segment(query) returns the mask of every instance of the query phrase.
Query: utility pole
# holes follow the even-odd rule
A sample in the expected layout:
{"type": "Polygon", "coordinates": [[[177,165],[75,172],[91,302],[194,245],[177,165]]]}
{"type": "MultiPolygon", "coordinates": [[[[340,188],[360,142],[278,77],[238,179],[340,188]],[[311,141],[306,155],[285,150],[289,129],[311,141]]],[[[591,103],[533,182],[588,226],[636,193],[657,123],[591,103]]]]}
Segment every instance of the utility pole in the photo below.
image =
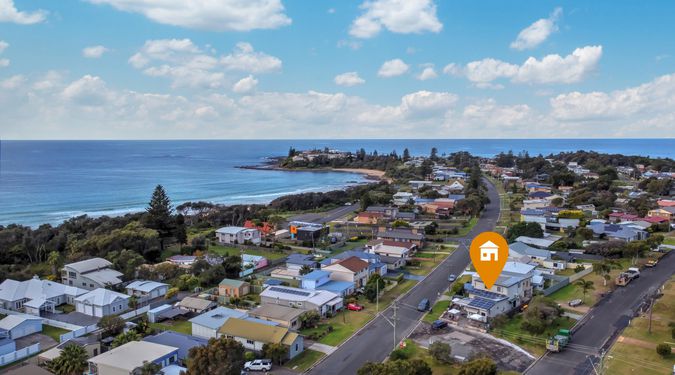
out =
{"type": "Polygon", "coordinates": [[[398,342],[397,341],[396,331],[397,321],[397,311],[398,309],[397,304],[397,300],[394,300],[393,305],[393,323],[394,343],[394,349],[392,350],[396,350],[398,342]]]}
{"type": "Polygon", "coordinates": [[[651,334],[652,332],[652,315],[654,300],[654,298],[651,298],[649,309],[649,320],[648,333],[651,334]]]}
{"type": "Polygon", "coordinates": [[[379,281],[376,281],[376,315],[380,314],[379,313],[379,281]]]}

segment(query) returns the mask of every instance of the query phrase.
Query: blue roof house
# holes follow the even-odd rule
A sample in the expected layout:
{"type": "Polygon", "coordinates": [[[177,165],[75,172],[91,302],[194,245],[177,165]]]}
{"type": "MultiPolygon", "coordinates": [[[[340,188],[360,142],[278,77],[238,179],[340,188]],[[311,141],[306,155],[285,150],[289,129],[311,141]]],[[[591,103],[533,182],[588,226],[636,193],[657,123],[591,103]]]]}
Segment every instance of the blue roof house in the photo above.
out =
{"type": "Polygon", "coordinates": [[[207,339],[181,333],[170,331],[166,331],[161,333],[143,338],[143,341],[174,347],[178,349],[178,358],[181,363],[188,358],[189,350],[194,347],[207,345],[208,341],[207,339]]]}
{"type": "Polygon", "coordinates": [[[354,293],[355,289],[355,286],[353,282],[332,280],[330,278],[331,272],[320,270],[315,270],[303,276],[301,282],[301,288],[309,290],[323,290],[332,292],[344,297],[354,293]]]}

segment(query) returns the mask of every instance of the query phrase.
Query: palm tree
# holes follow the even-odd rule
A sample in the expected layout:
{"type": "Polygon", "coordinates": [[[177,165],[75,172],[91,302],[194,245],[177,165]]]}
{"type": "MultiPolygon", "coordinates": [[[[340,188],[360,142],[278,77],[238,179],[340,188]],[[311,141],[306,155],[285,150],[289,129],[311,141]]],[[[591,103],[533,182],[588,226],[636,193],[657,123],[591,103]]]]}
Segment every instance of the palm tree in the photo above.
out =
{"type": "Polygon", "coordinates": [[[309,273],[313,271],[313,268],[308,265],[303,265],[299,271],[300,275],[304,275],[309,273]]]}
{"type": "Polygon", "coordinates": [[[132,295],[129,299],[128,301],[128,305],[130,309],[135,310],[138,308],[138,304],[139,304],[138,298],[136,295],[132,295]]]}
{"type": "Polygon", "coordinates": [[[619,268],[619,264],[613,260],[606,260],[601,263],[593,264],[593,272],[603,277],[604,282],[604,286],[607,286],[607,282],[610,278],[610,273],[612,269],[619,268]]]}
{"type": "Polygon", "coordinates": [[[593,281],[580,279],[576,283],[576,285],[582,289],[584,301],[585,303],[585,298],[587,293],[589,290],[593,290],[595,289],[593,281]]]}
{"type": "Polygon", "coordinates": [[[142,365],[143,366],[138,368],[139,372],[140,375],[154,375],[158,373],[161,369],[161,366],[155,363],[151,362],[146,362],[142,365]]]}
{"type": "Polygon", "coordinates": [[[72,344],[64,347],[59,356],[50,362],[48,366],[50,371],[58,375],[81,375],[86,370],[88,355],[86,350],[78,345],[72,344]]]}
{"type": "Polygon", "coordinates": [[[54,277],[58,277],[57,271],[60,261],[60,253],[57,251],[51,251],[48,256],[47,263],[51,266],[52,274],[54,277]]]}

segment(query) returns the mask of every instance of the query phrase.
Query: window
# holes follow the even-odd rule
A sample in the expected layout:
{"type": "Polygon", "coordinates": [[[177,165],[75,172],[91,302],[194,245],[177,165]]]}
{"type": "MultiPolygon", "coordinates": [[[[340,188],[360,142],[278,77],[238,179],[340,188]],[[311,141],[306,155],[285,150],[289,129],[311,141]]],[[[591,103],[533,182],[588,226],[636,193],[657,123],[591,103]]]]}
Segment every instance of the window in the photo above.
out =
{"type": "Polygon", "coordinates": [[[113,312],[117,311],[115,310],[115,306],[113,306],[112,309],[113,312]]]}
{"type": "Polygon", "coordinates": [[[94,284],[88,284],[91,285],[89,286],[93,288],[94,286],[94,284]]]}
{"type": "Polygon", "coordinates": [[[252,340],[246,340],[247,344],[252,345],[254,345],[254,341],[252,340]]]}
{"type": "Polygon", "coordinates": [[[86,287],[88,285],[84,282],[82,282],[82,285],[86,287]]]}

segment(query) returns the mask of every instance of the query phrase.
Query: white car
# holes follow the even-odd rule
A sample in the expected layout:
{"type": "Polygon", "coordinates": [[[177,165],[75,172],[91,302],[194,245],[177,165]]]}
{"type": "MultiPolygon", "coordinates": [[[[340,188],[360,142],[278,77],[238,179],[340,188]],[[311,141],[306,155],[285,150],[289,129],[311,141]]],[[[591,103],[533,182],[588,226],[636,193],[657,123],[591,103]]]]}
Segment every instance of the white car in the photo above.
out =
{"type": "Polygon", "coordinates": [[[244,369],[247,371],[270,371],[272,367],[272,363],[271,360],[267,359],[257,359],[253,361],[249,361],[244,364],[244,369]]]}

